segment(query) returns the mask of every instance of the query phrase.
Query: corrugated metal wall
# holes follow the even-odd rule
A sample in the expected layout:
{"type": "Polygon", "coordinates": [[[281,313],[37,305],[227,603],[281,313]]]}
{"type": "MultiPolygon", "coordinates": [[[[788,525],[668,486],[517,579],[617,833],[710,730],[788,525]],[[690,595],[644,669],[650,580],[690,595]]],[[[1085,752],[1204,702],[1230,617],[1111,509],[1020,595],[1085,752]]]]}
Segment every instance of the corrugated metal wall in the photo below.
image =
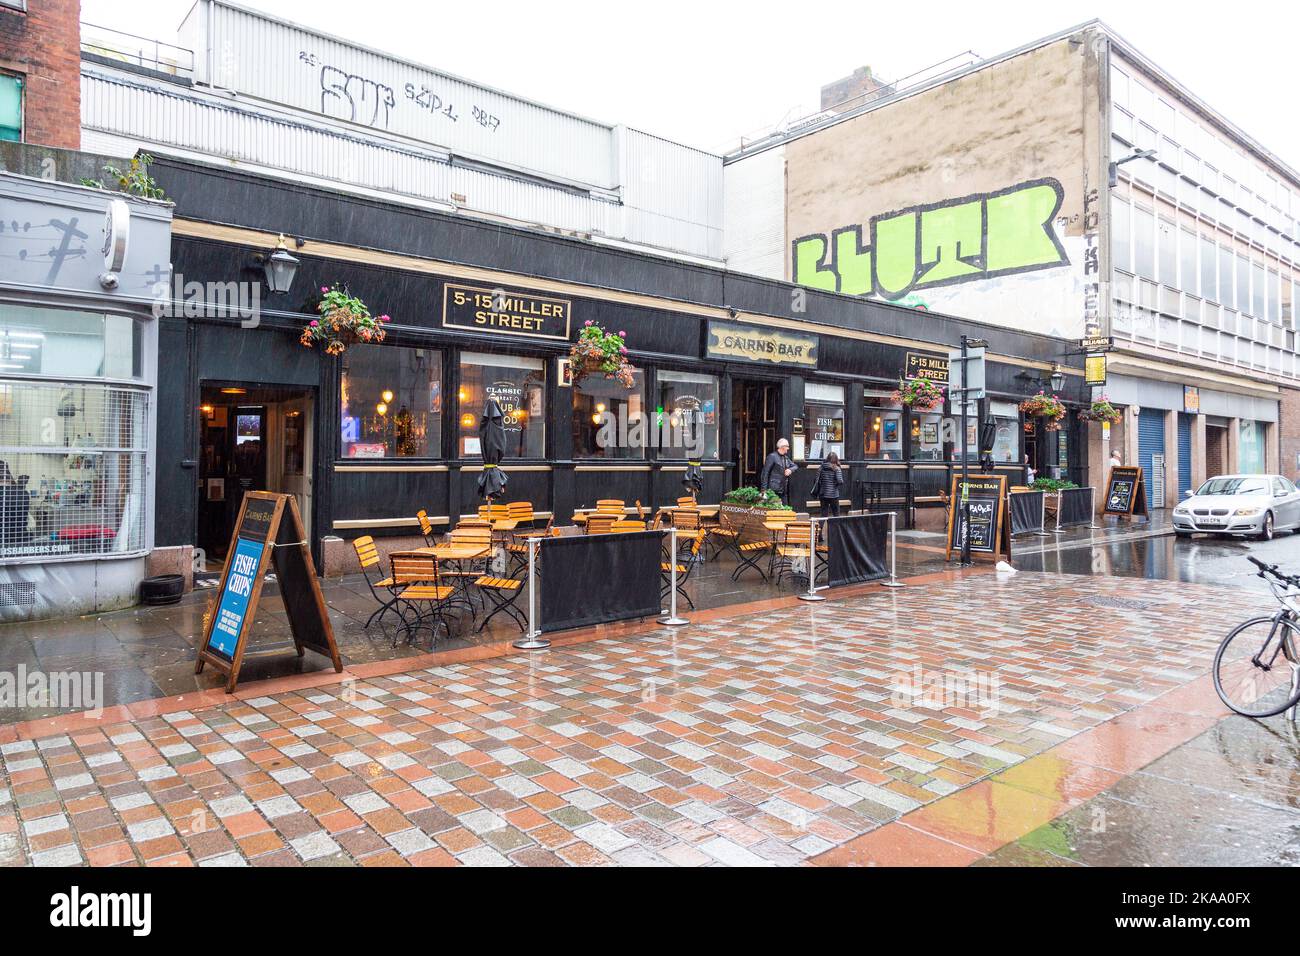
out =
{"type": "Polygon", "coordinates": [[[1179,412],[1177,437],[1178,453],[1178,496],[1180,501],[1185,491],[1189,490],[1192,485],[1192,443],[1191,439],[1192,425],[1192,416],[1179,412]]]}
{"type": "Polygon", "coordinates": [[[189,89],[87,66],[82,77],[82,124],[91,136],[113,135],[150,148],[174,148],[222,159],[419,199],[449,202],[454,193],[464,197],[459,204],[472,211],[655,247],[662,250],[715,259],[721,256],[721,159],[630,130],[620,134],[619,167],[627,186],[613,194],[548,184],[534,177],[454,162],[445,151],[378,137],[345,125],[331,125],[312,118],[229,101],[223,96],[199,89],[189,89]]]}
{"type": "Polygon", "coordinates": [[[723,208],[724,258],[729,269],[778,280],[786,278],[785,193],[785,151],[783,145],[724,166],[723,175],[724,197],[723,208]]]}
{"type": "Polygon", "coordinates": [[[1144,485],[1148,508],[1165,507],[1165,501],[1154,502],[1153,496],[1154,486],[1154,478],[1153,457],[1165,455],[1165,412],[1161,410],[1142,408],[1139,414],[1138,429],[1139,463],[1144,473],[1144,485]]]}

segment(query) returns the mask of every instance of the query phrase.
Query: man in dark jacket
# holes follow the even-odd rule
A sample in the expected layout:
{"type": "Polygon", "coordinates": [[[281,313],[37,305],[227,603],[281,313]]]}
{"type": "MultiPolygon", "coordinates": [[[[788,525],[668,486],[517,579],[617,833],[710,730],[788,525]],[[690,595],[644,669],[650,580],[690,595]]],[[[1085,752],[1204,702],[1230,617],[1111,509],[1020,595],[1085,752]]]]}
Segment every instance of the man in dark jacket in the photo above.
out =
{"type": "Polygon", "coordinates": [[[760,491],[773,490],[783,501],[788,504],[790,477],[794,474],[795,466],[788,454],[790,445],[784,437],[777,441],[776,449],[767,456],[760,476],[760,491]]]}

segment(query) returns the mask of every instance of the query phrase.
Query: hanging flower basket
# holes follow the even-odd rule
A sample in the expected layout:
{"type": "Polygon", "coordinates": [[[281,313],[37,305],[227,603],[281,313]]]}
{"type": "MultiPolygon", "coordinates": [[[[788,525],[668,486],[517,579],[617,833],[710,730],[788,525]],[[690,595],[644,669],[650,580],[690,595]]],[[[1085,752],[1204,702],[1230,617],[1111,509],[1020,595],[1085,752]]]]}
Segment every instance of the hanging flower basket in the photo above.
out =
{"type": "Polygon", "coordinates": [[[928,379],[912,378],[900,381],[899,385],[892,395],[893,401],[912,409],[927,411],[932,411],[941,407],[944,401],[944,388],[928,379]]]}
{"type": "Polygon", "coordinates": [[[317,308],[321,318],[311,320],[300,335],[300,344],[309,348],[321,343],[327,355],[341,355],[352,343],[381,343],[386,336],[385,325],[391,321],[388,315],[373,316],[364,302],[348,293],[346,288],[321,286],[321,296],[317,308]]]}
{"type": "Polygon", "coordinates": [[[1020,403],[1019,409],[1029,417],[1042,417],[1045,421],[1044,426],[1046,431],[1058,431],[1061,427],[1061,421],[1065,416],[1067,411],[1060,399],[1053,395],[1041,391],[1020,403]]]}
{"type": "Polygon", "coordinates": [[[570,349],[570,367],[574,385],[589,375],[599,374],[607,379],[617,381],[626,388],[632,388],[635,383],[634,375],[636,370],[627,359],[627,348],[625,342],[625,332],[609,333],[589,319],[570,349]]]}
{"type": "Polygon", "coordinates": [[[1122,420],[1122,412],[1114,406],[1104,397],[1092,403],[1089,409],[1079,414],[1081,419],[1116,425],[1122,420]]]}

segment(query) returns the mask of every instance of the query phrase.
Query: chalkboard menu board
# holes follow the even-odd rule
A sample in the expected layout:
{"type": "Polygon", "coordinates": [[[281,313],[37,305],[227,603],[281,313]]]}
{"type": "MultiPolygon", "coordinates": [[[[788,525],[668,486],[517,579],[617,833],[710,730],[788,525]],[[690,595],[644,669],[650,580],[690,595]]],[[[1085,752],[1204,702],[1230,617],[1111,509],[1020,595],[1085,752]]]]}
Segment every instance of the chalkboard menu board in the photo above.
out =
{"type": "Polygon", "coordinates": [[[1113,466],[1107,479],[1103,514],[1127,517],[1148,515],[1143,472],[1138,466],[1113,466]]]}
{"type": "Polygon", "coordinates": [[[1004,512],[1004,504],[1006,497],[1006,477],[1001,475],[971,475],[966,482],[969,521],[966,516],[967,510],[963,505],[962,482],[960,475],[953,477],[948,528],[947,556],[950,560],[954,551],[960,553],[964,541],[969,537],[971,554],[991,555],[994,559],[1010,553],[1009,527],[1004,512]]]}
{"type": "Polygon", "coordinates": [[[307,648],[331,658],[337,673],[343,669],[295,497],[291,495],[252,491],[245,494],[232,538],[216,601],[209,614],[194,673],[198,674],[209,664],[227,675],[226,692],[234,692],[243,661],[247,639],[254,621],[266,571],[273,566],[299,657],[307,648]]]}

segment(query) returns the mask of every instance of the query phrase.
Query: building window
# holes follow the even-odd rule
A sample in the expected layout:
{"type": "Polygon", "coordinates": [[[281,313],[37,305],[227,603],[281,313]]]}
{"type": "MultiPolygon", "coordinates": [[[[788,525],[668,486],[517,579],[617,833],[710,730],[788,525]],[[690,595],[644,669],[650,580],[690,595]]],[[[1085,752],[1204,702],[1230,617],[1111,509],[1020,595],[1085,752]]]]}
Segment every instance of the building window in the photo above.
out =
{"type": "Polygon", "coordinates": [[[1154,215],[1138,206],[1133,209],[1133,241],[1135,253],[1135,272],[1144,278],[1156,280],[1155,259],[1154,215]]]}
{"type": "Polygon", "coordinates": [[[990,401],[990,416],[996,427],[993,449],[993,458],[996,464],[1020,464],[1019,441],[1021,430],[1019,411],[1016,403],[1008,402],[990,401]]]}
{"type": "Polygon", "coordinates": [[[697,458],[715,460],[719,459],[719,426],[718,415],[719,381],[716,376],[665,370],[659,370],[657,376],[658,401],[655,414],[663,413],[668,427],[667,434],[674,442],[659,441],[659,458],[697,458]]]}
{"type": "Polygon", "coordinates": [[[1115,268],[1130,272],[1132,271],[1132,246],[1130,234],[1130,207],[1128,203],[1117,198],[1112,204],[1112,252],[1115,268]]]}
{"type": "Polygon", "coordinates": [[[1246,474],[1255,474],[1264,473],[1266,466],[1266,440],[1268,424],[1266,422],[1242,419],[1239,423],[1239,472],[1246,474]]]}
{"type": "Polygon", "coordinates": [[[902,408],[892,398],[892,390],[880,390],[867,387],[864,391],[864,458],[872,460],[902,461],[903,457],[901,422],[902,408]]]}
{"type": "Polygon", "coordinates": [[[646,416],[644,373],[638,369],[633,376],[633,386],[629,388],[616,381],[597,375],[589,375],[571,387],[574,458],[644,459],[650,430],[663,428],[667,423],[667,415],[646,416]]]}
{"type": "Polygon", "coordinates": [[[1177,231],[1171,220],[1159,218],[1157,235],[1159,262],[1159,281],[1163,284],[1170,287],[1177,287],[1178,281],[1176,272],[1177,266],[1177,231]]]}
{"type": "Polygon", "coordinates": [[[844,455],[844,387],[809,382],[805,384],[805,404],[804,408],[805,428],[808,437],[807,460],[823,460],[832,452],[842,459],[844,455]]]}
{"type": "Polygon", "coordinates": [[[1267,317],[1266,304],[1265,269],[1263,263],[1253,262],[1252,267],[1252,312],[1255,317],[1262,320],[1267,317]]]}
{"type": "Polygon", "coordinates": [[[0,375],[30,375],[52,377],[138,379],[143,376],[142,327],[130,316],[11,305],[0,306],[0,375]]]}
{"type": "Polygon", "coordinates": [[[1180,243],[1179,249],[1181,274],[1179,287],[1185,292],[1194,295],[1198,294],[1197,243],[1197,238],[1194,232],[1187,230],[1181,230],[1179,239],[1180,243]]]}
{"type": "Polygon", "coordinates": [[[1234,283],[1233,256],[1230,250],[1224,246],[1219,246],[1219,302],[1229,308],[1234,308],[1234,300],[1233,291],[1234,283]]]}
{"type": "Polygon", "coordinates": [[[1219,301],[1215,255],[1216,257],[1216,248],[1213,242],[1207,237],[1199,237],[1201,256],[1200,262],[1201,284],[1201,294],[1204,299],[1219,301]]]}
{"type": "Polygon", "coordinates": [[[545,457],[545,364],[543,360],[502,354],[462,352],[460,366],[460,386],[457,398],[458,432],[458,453],[463,458],[481,457],[479,423],[487,398],[495,398],[505,414],[506,458],[540,459],[545,457]]]}
{"type": "Polygon", "coordinates": [[[1236,302],[1236,308],[1243,314],[1250,314],[1250,265],[1248,260],[1245,256],[1239,255],[1235,258],[1237,263],[1236,302]]]}
{"type": "Polygon", "coordinates": [[[343,355],[340,388],[341,454],[343,458],[440,458],[442,454],[442,353],[435,350],[378,345],[357,344],[350,347],[343,355]]]}
{"type": "MultiPolygon", "coordinates": [[[[911,461],[945,461],[943,435],[943,415],[937,412],[911,412],[909,416],[911,448],[911,461]]],[[[968,424],[969,439],[968,446],[968,455],[973,461],[978,457],[977,419],[969,419],[968,424]]]]}
{"type": "MultiPolygon", "coordinates": [[[[9,141],[22,142],[23,96],[24,78],[12,74],[0,73],[0,141],[9,141]]],[[[0,6],[4,1],[0,0],[0,6]]]]}

